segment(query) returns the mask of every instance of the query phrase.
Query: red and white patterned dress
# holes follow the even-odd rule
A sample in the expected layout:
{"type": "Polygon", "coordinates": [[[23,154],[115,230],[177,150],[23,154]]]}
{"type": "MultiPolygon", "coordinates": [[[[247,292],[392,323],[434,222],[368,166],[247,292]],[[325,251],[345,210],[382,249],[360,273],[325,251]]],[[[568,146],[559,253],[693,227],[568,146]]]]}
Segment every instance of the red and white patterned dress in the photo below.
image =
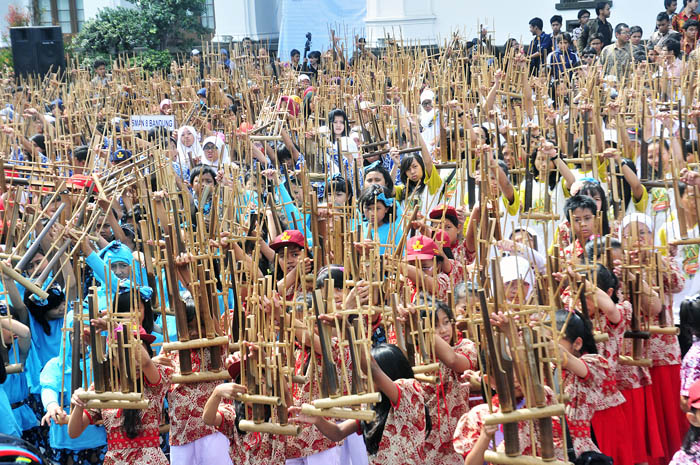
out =
{"type": "MultiPolygon", "coordinates": [[[[483,403],[474,407],[460,419],[453,435],[453,446],[456,452],[466,457],[475,445],[481,433],[485,417],[490,415],[488,404],[483,403]]],[[[537,441],[537,455],[541,456],[539,437],[539,427],[535,421],[520,421],[518,426],[520,449],[521,455],[531,455],[532,451],[530,436],[530,429],[533,424],[536,433],[537,441]]],[[[552,420],[553,439],[555,456],[560,460],[564,460],[564,455],[561,423],[555,416],[552,420]]],[[[545,385],[546,405],[554,405],[556,401],[553,391],[545,385]]],[[[498,395],[494,395],[492,402],[494,413],[500,412],[498,395]]],[[[495,449],[499,452],[505,452],[505,443],[501,442],[495,449]]]]}
{"type": "MultiPolygon", "coordinates": [[[[292,391],[294,406],[300,407],[306,403],[311,403],[315,400],[323,397],[320,388],[320,382],[316,382],[316,378],[321,381],[323,373],[322,355],[315,354],[315,366],[319,373],[314,374],[309,358],[313,349],[305,348],[305,350],[295,350],[295,374],[306,376],[306,381],[303,385],[293,384],[292,391]]],[[[327,439],[314,425],[303,425],[299,436],[286,438],[286,459],[307,457],[332,448],[340,444],[327,439]]],[[[342,380],[342,363],[346,366],[347,373],[352,373],[352,365],[349,352],[345,347],[342,355],[336,338],[331,338],[331,347],[333,360],[338,378],[337,382],[343,395],[347,395],[348,391],[345,384],[342,380]]]]}
{"type": "MultiPolygon", "coordinates": [[[[428,407],[432,426],[431,432],[425,443],[426,463],[441,465],[463,464],[463,458],[455,452],[452,443],[452,435],[461,417],[469,411],[469,383],[461,383],[459,379],[461,373],[457,373],[440,362],[440,384],[423,384],[425,396],[425,403],[428,407]]],[[[455,352],[466,357],[470,363],[469,370],[478,370],[477,353],[476,345],[465,337],[454,348],[455,352]]]]}
{"type": "Polygon", "coordinates": [[[282,436],[265,433],[251,432],[243,434],[239,433],[236,427],[236,415],[234,406],[230,404],[221,403],[217,411],[222,415],[222,424],[218,427],[218,431],[225,435],[230,441],[230,448],[229,452],[233,464],[269,465],[275,465],[284,464],[286,459],[285,454],[285,440],[282,436]]]}
{"type": "MultiPolygon", "coordinates": [[[[202,419],[203,409],[214,388],[224,381],[208,381],[206,382],[175,384],[171,385],[168,399],[170,422],[170,428],[169,441],[171,446],[181,446],[195,441],[216,432],[216,427],[205,425],[202,419]]],[[[193,372],[201,372],[201,349],[191,349],[190,354],[193,372]]],[[[211,357],[209,349],[204,349],[204,356],[206,369],[211,370],[211,357]]],[[[179,375],[179,352],[172,352],[171,357],[179,375]]],[[[222,356],[221,365],[223,370],[224,361],[222,356]]],[[[223,355],[225,350],[220,351],[223,355]]]]}
{"type": "MultiPolygon", "coordinates": [[[[570,400],[566,405],[566,417],[574,448],[577,456],[586,451],[593,451],[600,452],[591,437],[591,422],[595,413],[605,401],[600,399],[609,395],[609,386],[615,386],[614,373],[608,362],[603,356],[595,354],[585,354],[579,358],[588,367],[588,373],[586,377],[582,378],[567,370],[562,370],[564,389],[565,394],[569,396],[570,400]]],[[[624,398],[615,387],[613,395],[619,396],[618,400],[624,402],[624,398]]]]}
{"type": "Polygon", "coordinates": [[[369,464],[374,465],[423,465],[431,462],[426,461],[426,456],[424,450],[424,445],[426,437],[426,423],[425,406],[423,386],[414,379],[399,379],[394,382],[399,391],[399,397],[396,404],[392,406],[386,420],[384,429],[377,453],[369,456],[369,464]]]}
{"type": "MultiPolygon", "coordinates": [[[[160,448],[160,442],[159,429],[165,396],[168,390],[173,372],[173,368],[162,365],[156,364],[160,377],[158,383],[150,384],[144,377],[144,397],[148,402],[148,408],[141,411],[141,419],[138,426],[139,435],[132,440],[127,437],[123,428],[123,409],[95,409],[85,410],[92,424],[102,419],[107,435],[108,450],[104,460],[104,465],[130,465],[134,464],[155,465],[168,465],[169,462],[160,448]]],[[[95,386],[91,386],[92,391],[95,386]]]]}
{"type": "MultiPolygon", "coordinates": [[[[622,391],[643,387],[651,384],[651,379],[648,368],[628,365],[622,365],[618,363],[616,371],[616,377],[618,388],[622,391]]],[[[625,300],[622,306],[618,306],[622,314],[622,319],[614,333],[616,338],[619,342],[620,354],[631,355],[632,351],[633,340],[629,338],[624,338],[624,332],[631,328],[633,309],[631,303],[625,300]]],[[[645,344],[645,349],[642,354],[642,358],[648,357],[648,344],[645,344]]],[[[610,338],[614,337],[611,333],[610,338]]]]}
{"type": "MultiPolygon", "coordinates": [[[[653,367],[672,365],[680,365],[681,361],[681,353],[677,336],[666,334],[651,334],[649,341],[649,357],[653,362],[653,367]]],[[[663,275],[664,295],[667,299],[664,303],[665,321],[668,326],[673,326],[673,314],[671,301],[672,295],[682,291],[685,285],[685,278],[683,274],[680,270],[676,261],[672,258],[664,257],[665,265],[669,271],[663,275]]],[[[650,322],[651,325],[659,325],[659,316],[653,316],[650,322]]]]}
{"type": "Polygon", "coordinates": [[[466,239],[457,244],[452,250],[453,256],[455,257],[455,261],[460,263],[465,266],[473,263],[477,255],[476,251],[471,252],[467,250],[466,243],[466,239]]]}

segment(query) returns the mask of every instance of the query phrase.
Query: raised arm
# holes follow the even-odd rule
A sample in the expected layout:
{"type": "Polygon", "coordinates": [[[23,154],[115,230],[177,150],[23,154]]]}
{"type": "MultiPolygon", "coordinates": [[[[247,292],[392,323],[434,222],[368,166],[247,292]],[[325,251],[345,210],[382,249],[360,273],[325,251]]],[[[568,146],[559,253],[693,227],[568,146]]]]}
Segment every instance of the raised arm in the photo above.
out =
{"type": "Polygon", "coordinates": [[[435,347],[437,358],[456,373],[460,374],[467,370],[472,368],[469,360],[463,355],[459,354],[446,342],[442,338],[436,334],[434,337],[435,341],[435,347]]]}

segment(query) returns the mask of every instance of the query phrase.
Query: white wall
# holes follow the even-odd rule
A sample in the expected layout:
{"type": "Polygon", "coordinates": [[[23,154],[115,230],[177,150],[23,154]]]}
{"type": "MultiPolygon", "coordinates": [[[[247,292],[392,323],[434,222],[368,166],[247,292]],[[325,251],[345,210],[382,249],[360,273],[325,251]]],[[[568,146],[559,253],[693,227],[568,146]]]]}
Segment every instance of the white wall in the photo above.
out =
{"type": "Polygon", "coordinates": [[[232,40],[237,41],[245,37],[250,37],[255,40],[277,39],[279,32],[278,0],[214,0],[216,25],[215,40],[223,41],[225,36],[230,36],[232,40]]]}
{"type": "Polygon", "coordinates": [[[84,17],[85,21],[95,18],[100,9],[106,8],[127,7],[131,8],[135,7],[132,3],[126,0],[83,0],[84,10],[84,17]]]}

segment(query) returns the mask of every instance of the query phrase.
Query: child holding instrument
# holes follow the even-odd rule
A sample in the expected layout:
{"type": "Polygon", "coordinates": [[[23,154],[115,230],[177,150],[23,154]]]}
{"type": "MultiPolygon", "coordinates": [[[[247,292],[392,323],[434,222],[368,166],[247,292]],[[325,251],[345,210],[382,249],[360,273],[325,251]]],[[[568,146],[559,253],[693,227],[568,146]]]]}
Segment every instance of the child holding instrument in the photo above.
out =
{"type": "MultiPolygon", "coordinates": [[[[469,410],[469,384],[460,382],[459,377],[467,370],[478,370],[477,353],[476,345],[471,341],[462,337],[455,327],[455,319],[450,307],[443,302],[435,301],[435,351],[440,364],[438,384],[424,383],[425,403],[428,408],[433,429],[432,433],[425,443],[426,463],[440,465],[463,464],[463,457],[454,450],[452,443],[452,436],[459,420],[469,410]]],[[[430,314],[425,317],[431,318],[430,314]]]]}
{"type": "MultiPolygon", "coordinates": [[[[203,410],[202,417],[204,424],[215,428],[221,434],[230,440],[230,457],[228,461],[221,456],[222,451],[219,447],[210,453],[219,456],[218,460],[208,463],[227,463],[259,465],[266,464],[283,464],[285,460],[285,441],[283,437],[266,433],[247,433],[241,430],[239,426],[240,420],[245,418],[245,404],[235,400],[236,396],[246,392],[246,387],[235,383],[226,383],[217,385],[208,399],[203,410]]],[[[266,417],[270,412],[270,407],[265,405],[266,417]]]]}
{"type": "Polygon", "coordinates": [[[616,387],[614,368],[603,356],[598,354],[596,344],[593,335],[591,322],[578,312],[571,312],[559,309],[556,313],[556,324],[559,331],[566,327],[559,340],[562,358],[564,393],[570,397],[566,407],[566,417],[575,452],[578,457],[585,451],[600,451],[591,438],[591,422],[597,416],[608,423],[603,441],[607,442],[612,441],[618,442],[617,448],[612,456],[614,463],[632,464],[631,446],[625,439],[627,428],[626,418],[619,405],[624,402],[624,398],[616,387]],[[604,402],[613,405],[602,409],[604,402]]]}
{"type": "MultiPolygon", "coordinates": [[[[657,416],[657,426],[664,451],[664,462],[669,462],[673,454],[679,448],[688,425],[679,403],[681,354],[678,338],[673,332],[666,334],[651,334],[648,343],[648,356],[654,364],[649,369],[651,384],[650,388],[657,416]]],[[[654,252],[653,223],[651,218],[641,213],[633,213],[624,217],[620,229],[620,240],[629,257],[630,264],[654,270],[659,266],[665,268],[651,273],[651,280],[655,282],[656,286],[663,287],[663,294],[666,298],[659,314],[650,316],[650,324],[657,326],[672,326],[672,316],[671,294],[682,291],[685,283],[685,278],[672,258],[665,257],[656,262],[654,252]]]]}
{"type": "Polygon", "coordinates": [[[312,424],[328,438],[333,441],[340,441],[353,434],[362,434],[369,454],[369,463],[373,465],[415,465],[427,463],[424,448],[424,442],[431,432],[430,418],[425,405],[422,385],[413,378],[413,372],[408,360],[397,346],[382,344],[372,349],[371,371],[376,387],[382,394],[382,400],[371,408],[377,413],[374,422],[359,422],[355,420],[347,420],[337,424],[320,417],[301,416],[299,407],[290,408],[290,416],[297,415],[297,421],[312,424]]]}
{"type": "MultiPolygon", "coordinates": [[[[168,465],[168,461],[160,448],[159,428],[165,396],[168,390],[173,372],[171,364],[157,364],[151,359],[152,351],[150,344],[156,339],[139,326],[138,333],[142,345],[129,351],[139,360],[140,373],[136,372],[143,378],[144,397],[148,402],[148,407],[144,410],[115,408],[101,409],[86,409],[86,403],[79,396],[87,391],[81,388],[75,390],[71,400],[72,411],[68,426],[68,433],[71,438],[78,438],[88,426],[102,420],[107,433],[108,450],[104,461],[104,465],[112,465],[124,463],[138,463],[152,465],[168,465]]],[[[115,331],[115,337],[122,337],[117,332],[126,330],[120,325],[115,331]]]]}
{"type": "MultiPolygon", "coordinates": [[[[171,465],[178,465],[220,463],[225,463],[220,452],[228,447],[228,439],[211,425],[206,424],[203,420],[203,410],[207,401],[221,381],[201,381],[196,382],[172,384],[168,394],[168,400],[170,424],[169,440],[171,465]]],[[[211,371],[212,354],[210,348],[188,350],[193,374],[207,370],[211,371]]],[[[184,299],[190,340],[202,337],[197,324],[198,320],[193,298],[189,297],[184,299]]],[[[174,351],[169,354],[175,368],[175,374],[180,374],[180,351],[174,351]]],[[[220,366],[224,366],[225,347],[220,350],[221,355],[220,366]]]]}
{"type": "Polygon", "coordinates": [[[358,199],[358,203],[361,211],[364,217],[362,224],[362,237],[372,241],[377,241],[381,244],[379,248],[379,254],[383,255],[388,247],[391,253],[399,243],[403,234],[403,230],[401,217],[396,210],[397,203],[393,198],[389,198],[388,192],[385,188],[375,185],[369,185],[363,189],[358,199]]]}

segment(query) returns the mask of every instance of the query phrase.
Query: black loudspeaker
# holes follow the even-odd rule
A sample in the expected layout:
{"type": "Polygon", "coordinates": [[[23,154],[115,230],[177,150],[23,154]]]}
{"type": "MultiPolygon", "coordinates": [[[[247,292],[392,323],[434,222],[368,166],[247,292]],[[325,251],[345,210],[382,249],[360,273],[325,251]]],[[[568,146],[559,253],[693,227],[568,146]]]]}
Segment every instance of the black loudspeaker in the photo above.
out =
{"type": "Polygon", "coordinates": [[[60,26],[39,26],[37,27],[16,27],[10,28],[10,35],[15,73],[15,77],[33,75],[42,76],[49,72],[64,71],[66,66],[62,32],[60,26]]]}

